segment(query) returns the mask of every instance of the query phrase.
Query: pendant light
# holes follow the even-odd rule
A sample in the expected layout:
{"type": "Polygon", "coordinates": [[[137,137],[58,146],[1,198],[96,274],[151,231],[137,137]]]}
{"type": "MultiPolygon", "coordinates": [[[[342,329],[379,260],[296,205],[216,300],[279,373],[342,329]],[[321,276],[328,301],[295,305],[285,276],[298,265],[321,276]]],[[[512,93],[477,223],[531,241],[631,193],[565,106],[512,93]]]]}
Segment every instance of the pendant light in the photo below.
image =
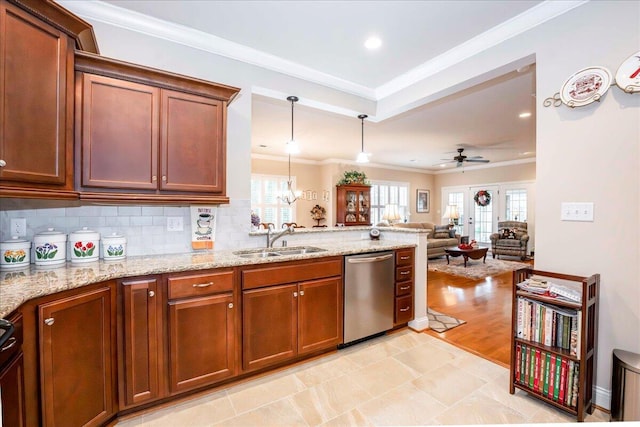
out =
{"type": "Polygon", "coordinates": [[[282,201],[290,205],[297,201],[301,194],[299,191],[294,191],[293,189],[291,175],[291,154],[299,153],[299,148],[294,139],[294,103],[298,101],[298,97],[294,96],[290,96],[286,99],[291,102],[291,140],[287,144],[286,151],[288,154],[288,173],[287,190],[283,195],[279,197],[282,201]]]}
{"type": "Polygon", "coordinates": [[[368,117],[367,115],[363,114],[362,114],[357,117],[361,119],[362,125],[362,131],[361,136],[362,134],[361,147],[361,151],[358,155],[356,161],[358,163],[368,163],[369,161],[369,156],[370,154],[365,152],[364,149],[364,119],[368,117]]]}

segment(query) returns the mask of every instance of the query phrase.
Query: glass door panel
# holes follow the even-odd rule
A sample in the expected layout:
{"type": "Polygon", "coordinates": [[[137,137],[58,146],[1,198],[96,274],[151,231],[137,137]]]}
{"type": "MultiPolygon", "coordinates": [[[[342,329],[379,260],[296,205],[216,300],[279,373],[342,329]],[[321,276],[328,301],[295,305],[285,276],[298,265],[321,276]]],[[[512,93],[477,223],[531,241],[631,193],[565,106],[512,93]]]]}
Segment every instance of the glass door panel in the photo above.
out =
{"type": "Polygon", "coordinates": [[[473,207],[471,213],[473,215],[468,218],[469,232],[470,240],[476,240],[479,244],[489,246],[490,244],[490,235],[496,231],[499,212],[499,205],[498,190],[497,186],[485,186],[483,187],[474,187],[470,188],[470,199],[469,204],[473,207]],[[475,197],[479,191],[486,191],[489,196],[489,201],[483,204],[483,197],[478,198],[480,203],[476,202],[475,197]]]}

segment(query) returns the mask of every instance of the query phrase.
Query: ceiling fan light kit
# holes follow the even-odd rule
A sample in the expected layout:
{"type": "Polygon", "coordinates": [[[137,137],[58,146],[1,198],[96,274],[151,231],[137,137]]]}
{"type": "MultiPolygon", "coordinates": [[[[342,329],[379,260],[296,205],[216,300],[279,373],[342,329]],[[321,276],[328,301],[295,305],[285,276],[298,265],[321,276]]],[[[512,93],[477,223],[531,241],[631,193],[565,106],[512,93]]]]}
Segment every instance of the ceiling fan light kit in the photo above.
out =
{"type": "Polygon", "coordinates": [[[472,156],[470,157],[463,154],[464,148],[457,148],[458,156],[454,156],[452,160],[444,159],[442,160],[448,160],[447,164],[448,163],[456,162],[456,167],[462,167],[464,162],[475,163],[489,163],[491,160],[485,159],[481,156],[472,156]]]}

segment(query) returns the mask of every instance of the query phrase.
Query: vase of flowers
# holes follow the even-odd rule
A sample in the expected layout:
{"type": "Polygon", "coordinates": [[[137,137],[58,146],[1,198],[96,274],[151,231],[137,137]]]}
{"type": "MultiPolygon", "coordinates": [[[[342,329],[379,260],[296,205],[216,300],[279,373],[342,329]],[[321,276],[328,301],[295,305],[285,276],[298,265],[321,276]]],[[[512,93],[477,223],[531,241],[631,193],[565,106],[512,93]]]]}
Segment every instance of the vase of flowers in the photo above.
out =
{"type": "Polygon", "coordinates": [[[260,223],[260,218],[256,213],[252,211],[251,214],[251,231],[257,231],[259,227],[260,223]]]}
{"type": "Polygon", "coordinates": [[[324,220],[325,220],[325,216],[326,212],[325,208],[317,204],[310,211],[312,217],[317,223],[316,227],[320,227],[320,222],[324,220]]]}

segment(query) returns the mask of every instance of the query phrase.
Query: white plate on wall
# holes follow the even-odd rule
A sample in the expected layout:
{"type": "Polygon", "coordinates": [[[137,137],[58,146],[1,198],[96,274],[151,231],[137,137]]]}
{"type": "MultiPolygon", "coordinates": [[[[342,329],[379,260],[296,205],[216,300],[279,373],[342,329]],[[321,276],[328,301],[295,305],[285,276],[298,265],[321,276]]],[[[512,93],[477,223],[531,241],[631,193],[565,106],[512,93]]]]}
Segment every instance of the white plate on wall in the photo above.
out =
{"type": "Polygon", "coordinates": [[[616,80],[616,84],[619,88],[628,93],[633,93],[640,92],[640,50],[629,57],[618,67],[615,78],[616,80]]]}
{"type": "Polygon", "coordinates": [[[612,76],[609,70],[603,67],[595,66],[588,67],[577,72],[568,78],[563,85],[560,94],[561,99],[563,103],[570,107],[576,107],[588,105],[595,101],[599,101],[609,88],[612,80],[612,76]]]}

